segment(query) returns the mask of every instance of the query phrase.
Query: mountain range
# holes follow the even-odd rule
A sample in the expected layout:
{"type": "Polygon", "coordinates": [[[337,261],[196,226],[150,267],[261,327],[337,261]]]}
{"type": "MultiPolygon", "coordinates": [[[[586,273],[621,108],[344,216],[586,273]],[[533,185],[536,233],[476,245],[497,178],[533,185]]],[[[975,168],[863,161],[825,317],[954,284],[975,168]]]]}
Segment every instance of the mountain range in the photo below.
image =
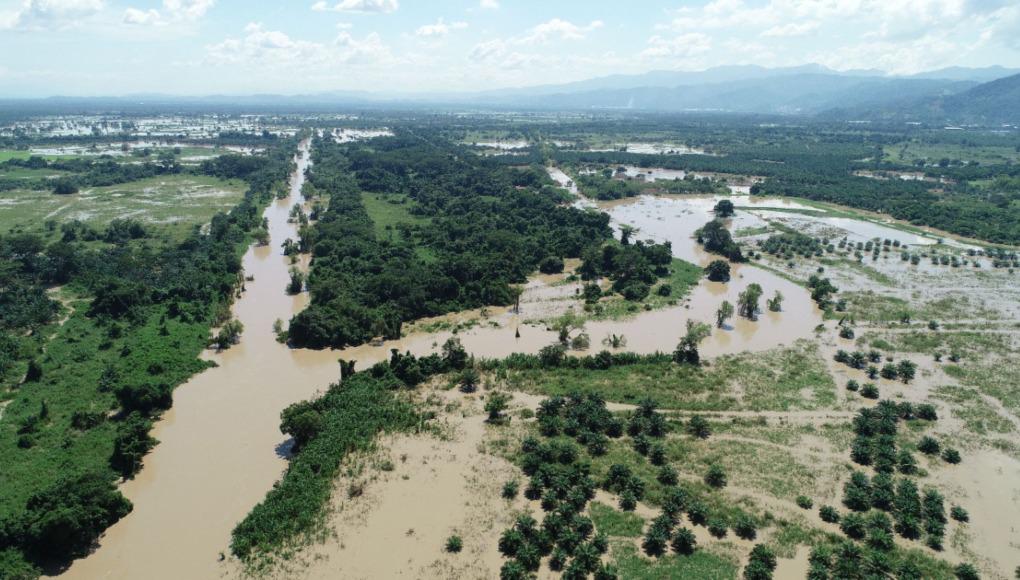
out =
{"type": "Polygon", "coordinates": [[[453,109],[467,107],[485,109],[663,112],[716,112],[773,115],[802,115],[834,120],[913,121],[950,124],[1020,125],[1020,70],[998,66],[979,68],[951,67],[908,76],[892,76],[878,70],[837,71],[815,64],[772,69],[754,65],[722,66],[700,71],[653,71],[637,74],[619,74],[560,84],[460,93],[413,93],[383,94],[364,91],[352,91],[291,95],[215,95],[195,97],[149,94],[110,98],[55,97],[44,99],[0,100],[0,116],[13,111],[60,112],[115,110],[132,112],[177,110],[328,111],[344,107],[453,109]]]}

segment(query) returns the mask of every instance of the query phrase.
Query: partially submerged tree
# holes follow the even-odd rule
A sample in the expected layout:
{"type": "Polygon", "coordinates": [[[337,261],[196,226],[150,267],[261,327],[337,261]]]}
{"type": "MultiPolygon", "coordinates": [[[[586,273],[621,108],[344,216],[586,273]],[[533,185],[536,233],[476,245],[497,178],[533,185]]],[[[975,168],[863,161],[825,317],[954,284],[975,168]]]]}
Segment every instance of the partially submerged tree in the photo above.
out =
{"type": "Polygon", "coordinates": [[[724,300],[716,312],[716,328],[724,328],[726,320],[732,317],[735,310],[732,304],[724,300]]]}
{"type": "Polygon", "coordinates": [[[739,315],[754,321],[760,311],[759,300],[763,292],[762,287],[756,283],[752,283],[743,291],[738,295],[738,311],[739,315]]]}

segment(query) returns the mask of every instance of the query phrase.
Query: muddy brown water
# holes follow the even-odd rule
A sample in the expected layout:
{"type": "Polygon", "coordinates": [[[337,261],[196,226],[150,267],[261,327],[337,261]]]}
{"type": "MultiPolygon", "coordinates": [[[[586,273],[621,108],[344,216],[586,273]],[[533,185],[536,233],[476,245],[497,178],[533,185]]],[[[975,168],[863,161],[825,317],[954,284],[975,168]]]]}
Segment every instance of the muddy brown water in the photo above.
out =
{"type": "MultiPolygon", "coordinates": [[[[288,296],[285,292],[291,266],[279,247],[285,238],[297,238],[296,225],[286,222],[292,206],[305,202],[300,193],[309,156],[304,142],[288,198],[275,201],[265,212],[272,242],[268,247],[251,247],[242,259],[246,274],[254,277],[232,310],[245,327],[241,343],[224,352],[206,355],[218,365],[196,376],[175,391],[173,408],[165,413],[152,433],[161,442],[146,458],[138,477],[121,485],[122,492],[135,504],[133,512],[106,531],[94,553],[74,563],[62,576],[70,578],[216,578],[222,575],[220,556],[229,552],[230,531],[265,495],[286,468],[287,438],[279,432],[279,413],[289,404],[310,398],[339,379],[338,358],[354,359],[362,369],[388,357],[391,347],[422,354],[435,351],[452,332],[419,333],[379,346],[366,346],[340,351],[291,349],[277,342],[271,329],[275,319],[287,320],[307,304],[307,295],[288,296]]],[[[592,322],[586,327],[595,344],[608,333],[625,334],[629,350],[638,352],[671,351],[682,334],[687,317],[710,322],[723,298],[735,304],[737,294],[751,282],[759,282],[769,297],[778,288],[786,297],[783,313],[763,313],[757,322],[737,320],[730,329],[714,331],[701,350],[707,355],[767,349],[808,336],[821,318],[804,289],[755,266],[736,266],[731,284],[700,283],[684,305],[636,315],[628,320],[592,322]]],[[[531,311],[547,307],[538,291],[533,303],[525,303],[520,314],[497,308],[491,320],[498,326],[482,325],[458,334],[467,349],[479,357],[502,357],[515,352],[535,352],[555,340],[555,334],[541,325],[521,324],[531,311]]],[[[654,213],[629,215],[619,205],[606,207],[617,222],[635,223],[645,234],[672,240],[675,255],[703,264],[712,259],[695,245],[690,234],[708,219],[681,216],[660,225],[654,213]]],[[[541,281],[536,282],[554,294],[563,293],[541,281]]]]}

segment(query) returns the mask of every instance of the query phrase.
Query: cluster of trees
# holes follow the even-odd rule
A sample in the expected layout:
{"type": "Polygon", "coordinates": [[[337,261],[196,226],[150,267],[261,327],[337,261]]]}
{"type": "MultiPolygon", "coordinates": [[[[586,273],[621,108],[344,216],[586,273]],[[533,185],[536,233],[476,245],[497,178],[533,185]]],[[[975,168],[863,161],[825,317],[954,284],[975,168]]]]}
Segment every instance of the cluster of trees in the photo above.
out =
{"type": "MultiPolygon", "coordinates": [[[[926,489],[922,499],[914,482],[908,477],[918,473],[917,462],[907,449],[897,449],[896,439],[899,422],[914,419],[937,420],[937,413],[931,404],[913,405],[907,402],[895,403],[885,399],[872,409],[860,409],[853,422],[855,437],[851,449],[851,459],[858,464],[872,467],[876,473],[870,479],[865,473],[855,471],[844,487],[843,504],[853,512],[841,517],[831,506],[823,506],[821,515],[826,522],[839,522],[844,533],[852,539],[863,540],[873,549],[887,551],[892,548],[892,529],[907,539],[919,539],[923,533],[929,546],[935,549],[941,549],[947,519],[942,497],[936,489],[926,489]],[[891,514],[895,522],[894,528],[885,513],[891,514]],[[897,472],[904,477],[893,478],[897,472]]],[[[938,444],[931,437],[931,442],[926,444],[924,439],[919,447],[938,452],[938,444]]]]}
{"type": "Polygon", "coordinates": [[[540,193],[549,177],[537,169],[508,168],[484,157],[456,155],[458,148],[432,134],[407,132],[394,137],[374,139],[371,146],[316,140],[309,180],[315,190],[329,197],[329,204],[316,223],[302,233],[301,247],[312,252],[313,262],[307,284],[312,304],[290,322],[290,339],[294,345],[318,348],[361,344],[375,337],[396,338],[404,321],[482,306],[513,304],[518,294],[512,284],[522,283],[546,258],[580,257],[585,249],[611,238],[607,215],[561,206],[557,199],[540,193]],[[361,198],[362,191],[405,195],[415,203],[410,211],[425,219],[416,225],[398,224],[395,240],[379,239],[361,198]]]}
{"type": "Polygon", "coordinates": [[[583,280],[594,280],[604,277],[612,280],[612,289],[628,300],[638,301],[648,296],[651,286],[658,278],[668,276],[672,259],[671,246],[668,241],[660,244],[640,241],[630,244],[628,230],[624,230],[623,244],[608,243],[598,247],[591,247],[582,254],[582,262],[577,271],[583,280]]]}
{"type": "MultiPolygon", "coordinates": [[[[905,384],[914,379],[917,367],[916,363],[907,359],[901,359],[897,364],[891,359],[879,369],[878,365],[883,359],[882,353],[876,350],[872,350],[866,353],[862,351],[848,352],[840,348],[834,356],[834,360],[855,369],[864,370],[870,379],[875,379],[880,376],[888,380],[900,380],[905,384]]],[[[852,337],[852,333],[848,336],[852,337]]]]}
{"type": "MultiPolygon", "coordinates": [[[[241,268],[240,254],[249,231],[261,223],[259,211],[271,198],[271,184],[285,180],[291,171],[293,142],[254,158],[263,180],[252,179],[245,197],[230,212],[214,216],[207,232],[196,231],[183,242],[158,245],[124,243],[147,236],[145,228],[128,220],[112,222],[95,241],[74,223],[63,230],[63,239],[46,244],[41,237],[21,234],[0,237],[0,286],[0,358],[5,386],[25,378],[0,419],[1,461],[24,480],[0,490],[0,544],[3,548],[0,570],[1,577],[33,577],[42,565],[61,565],[85,552],[106,527],[130,511],[130,505],[115,488],[115,479],[132,477],[155,442],[149,434],[153,419],[171,404],[173,388],[207,365],[198,359],[209,332],[234,296],[241,268]],[[60,307],[45,292],[54,285],[63,285],[90,302],[80,305],[55,332],[36,332],[53,321],[60,307]]],[[[88,166],[97,172],[106,166],[101,163],[88,166]]]]}
{"type": "Polygon", "coordinates": [[[796,231],[789,231],[777,235],[773,235],[765,240],[759,242],[759,248],[765,253],[786,259],[791,259],[795,256],[810,257],[823,255],[825,248],[821,240],[812,237],[796,231]]]}
{"type": "Polygon", "coordinates": [[[29,188],[39,190],[52,189],[55,194],[75,194],[82,188],[114,185],[161,175],[180,173],[183,169],[171,152],[158,157],[155,162],[148,160],[142,163],[123,163],[110,156],[92,158],[88,157],[72,157],[65,159],[48,160],[40,156],[32,156],[26,159],[13,158],[0,164],[0,170],[20,168],[52,171],[66,174],[57,179],[42,177],[23,179],[0,179],[0,190],[29,188]]]}
{"type": "Polygon", "coordinates": [[[741,262],[745,260],[738,244],[732,240],[730,233],[721,220],[717,218],[712,220],[695,232],[698,242],[704,245],[705,250],[709,252],[722,255],[734,262],[741,262]]]}
{"type": "Polygon", "coordinates": [[[580,173],[576,179],[578,187],[589,198],[600,200],[613,200],[634,197],[647,193],[688,194],[711,194],[728,192],[725,186],[711,179],[705,178],[697,178],[690,173],[682,179],[646,181],[643,177],[631,178],[626,176],[624,167],[619,167],[616,171],[609,169],[592,173],[580,173]]]}
{"type": "Polygon", "coordinates": [[[557,438],[563,434],[582,444],[595,456],[606,453],[608,437],[621,437],[625,426],[606,409],[605,402],[594,395],[573,394],[567,397],[554,397],[543,401],[536,415],[541,433],[547,440],[528,437],[522,443],[521,468],[530,479],[524,493],[529,500],[541,502],[541,508],[546,514],[540,527],[530,516],[520,516],[512,528],[505,530],[499,539],[499,550],[508,560],[501,569],[501,579],[528,578],[539,569],[542,557],[549,556],[549,567],[570,577],[585,577],[593,573],[599,578],[617,578],[615,568],[601,564],[601,556],[608,551],[608,540],[604,534],[596,533],[591,519],[584,515],[588,504],[595,496],[597,485],[590,472],[590,465],[580,460],[578,448],[568,439],[557,438]]]}

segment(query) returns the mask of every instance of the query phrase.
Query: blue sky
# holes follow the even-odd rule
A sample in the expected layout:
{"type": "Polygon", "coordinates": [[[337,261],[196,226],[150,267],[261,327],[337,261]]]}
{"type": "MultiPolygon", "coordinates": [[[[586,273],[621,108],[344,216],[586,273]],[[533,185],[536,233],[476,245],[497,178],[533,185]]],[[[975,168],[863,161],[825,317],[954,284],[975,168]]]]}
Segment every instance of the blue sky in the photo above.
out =
{"type": "Polygon", "coordinates": [[[268,92],[291,94],[338,90],[417,92],[474,90],[563,82],[610,74],[663,69],[696,70],[730,63],[787,66],[816,62],[836,69],[877,68],[893,74],[907,74],[949,66],[1020,66],[1020,3],[1015,0],[711,0],[707,1],[607,0],[280,0],[275,2],[232,0],[0,0],[0,97],[63,95],[114,95],[144,92],[199,95],[268,92]]]}

